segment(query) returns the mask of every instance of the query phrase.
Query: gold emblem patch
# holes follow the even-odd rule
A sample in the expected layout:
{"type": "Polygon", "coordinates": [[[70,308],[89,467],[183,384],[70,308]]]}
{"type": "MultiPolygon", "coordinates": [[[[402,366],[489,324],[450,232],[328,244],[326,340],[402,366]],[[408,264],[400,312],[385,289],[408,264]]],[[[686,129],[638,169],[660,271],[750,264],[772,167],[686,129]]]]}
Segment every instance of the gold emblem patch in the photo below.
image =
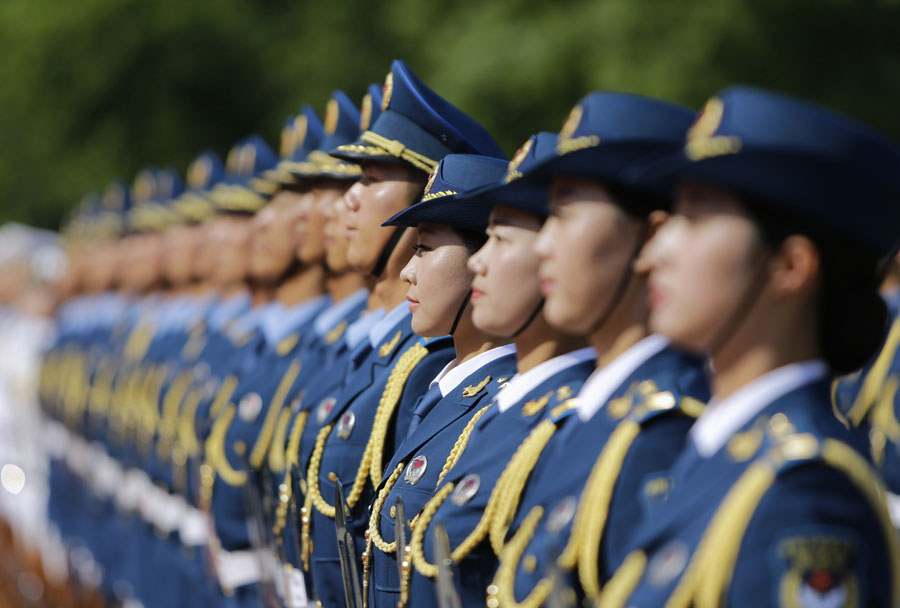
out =
{"type": "Polygon", "coordinates": [[[477,395],[491,382],[492,378],[491,376],[488,376],[476,385],[470,385],[464,388],[462,395],[465,398],[469,398],[473,397],[477,395]]]}
{"type": "Polygon", "coordinates": [[[788,570],[783,574],[779,586],[779,604],[787,608],[805,608],[825,606],[839,608],[856,607],[860,605],[860,593],[858,577],[852,568],[857,552],[856,547],[842,539],[824,536],[820,537],[790,537],[780,543],[778,553],[788,564],[788,570]]]}
{"type": "Polygon", "coordinates": [[[338,102],[334,99],[330,99],[327,104],[325,118],[323,126],[324,132],[327,135],[332,135],[335,131],[337,126],[339,115],[339,107],[338,102]]]}
{"type": "Polygon", "coordinates": [[[382,93],[383,97],[381,107],[382,111],[388,110],[393,88],[393,75],[389,72],[386,77],[385,82],[382,89],[382,93]]]}
{"type": "Polygon", "coordinates": [[[359,131],[365,131],[369,129],[372,115],[372,100],[371,95],[367,93],[363,98],[360,110],[360,116],[359,131]]]}
{"type": "Polygon", "coordinates": [[[522,176],[522,173],[517,170],[527,156],[533,144],[533,140],[530,137],[516,152],[508,165],[506,174],[504,181],[508,183],[522,176]]]}

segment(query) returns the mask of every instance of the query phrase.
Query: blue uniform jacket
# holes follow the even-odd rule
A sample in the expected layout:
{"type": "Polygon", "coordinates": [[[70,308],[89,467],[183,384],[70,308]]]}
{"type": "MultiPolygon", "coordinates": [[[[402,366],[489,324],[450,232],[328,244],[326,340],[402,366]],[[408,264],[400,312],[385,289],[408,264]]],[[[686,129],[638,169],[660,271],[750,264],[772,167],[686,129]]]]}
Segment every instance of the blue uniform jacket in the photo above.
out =
{"type": "Polygon", "coordinates": [[[604,590],[601,600],[605,606],[661,606],[671,598],[679,604],[749,606],[836,605],[897,606],[896,571],[897,542],[874,474],[864,454],[866,449],[861,437],[846,428],[830,411],[828,382],[816,380],[775,399],[728,440],[727,444],[709,458],[700,457],[692,443],[681,455],[669,474],[670,491],[660,495],[635,537],[632,552],[604,590]]]}

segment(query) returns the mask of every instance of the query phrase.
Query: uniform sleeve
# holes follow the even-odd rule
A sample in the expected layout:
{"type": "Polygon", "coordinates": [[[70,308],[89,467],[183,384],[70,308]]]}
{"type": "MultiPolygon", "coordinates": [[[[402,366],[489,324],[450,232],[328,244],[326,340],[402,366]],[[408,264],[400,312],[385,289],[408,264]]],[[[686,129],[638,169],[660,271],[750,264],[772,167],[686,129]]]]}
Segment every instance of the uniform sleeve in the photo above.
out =
{"type": "Polygon", "coordinates": [[[887,535],[891,534],[858,487],[840,472],[821,463],[808,463],[782,473],[760,501],[742,539],[729,590],[727,606],[813,607],[842,606],[887,607],[891,605],[892,587],[892,563],[887,535]]]}

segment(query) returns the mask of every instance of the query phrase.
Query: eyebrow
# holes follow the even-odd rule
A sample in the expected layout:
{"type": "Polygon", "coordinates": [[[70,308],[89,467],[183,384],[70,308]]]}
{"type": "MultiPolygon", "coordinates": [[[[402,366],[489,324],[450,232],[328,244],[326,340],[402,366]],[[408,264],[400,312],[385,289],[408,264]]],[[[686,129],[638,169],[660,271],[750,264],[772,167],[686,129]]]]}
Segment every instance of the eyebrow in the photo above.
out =
{"type": "Polygon", "coordinates": [[[504,226],[521,227],[521,223],[512,218],[501,216],[496,216],[491,218],[490,223],[490,227],[500,226],[504,226]]]}
{"type": "Polygon", "coordinates": [[[428,234],[432,235],[436,233],[433,227],[426,225],[421,225],[416,228],[417,234],[421,235],[424,234],[428,234]]]}

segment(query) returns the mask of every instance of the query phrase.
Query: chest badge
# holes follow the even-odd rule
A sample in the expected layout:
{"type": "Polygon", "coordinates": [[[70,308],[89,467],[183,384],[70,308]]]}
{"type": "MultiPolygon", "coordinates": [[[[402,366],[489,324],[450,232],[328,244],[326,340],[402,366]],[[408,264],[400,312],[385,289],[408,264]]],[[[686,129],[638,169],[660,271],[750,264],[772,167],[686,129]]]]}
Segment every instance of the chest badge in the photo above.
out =
{"type": "Polygon", "coordinates": [[[427,457],[423,455],[417,455],[410,463],[407,467],[404,474],[404,481],[410,485],[414,485],[418,483],[426,471],[428,462],[427,461],[427,457]]]}
{"type": "Polygon", "coordinates": [[[297,413],[301,407],[306,394],[306,389],[299,391],[298,395],[293,398],[290,403],[290,408],[293,413],[297,413]]]}
{"type": "Polygon", "coordinates": [[[243,396],[239,402],[238,413],[241,419],[248,423],[254,421],[262,409],[262,400],[259,394],[251,392],[243,396]]]}
{"type": "Polygon", "coordinates": [[[352,433],[355,426],[355,414],[352,412],[347,412],[340,417],[337,426],[337,434],[340,439],[345,440],[349,438],[352,433]]]}
{"type": "Polygon", "coordinates": [[[329,397],[322,400],[318,405],[316,409],[316,419],[319,424],[323,423],[333,409],[336,403],[336,397],[329,397]]]}
{"type": "Polygon", "coordinates": [[[685,568],[688,558],[688,549],[686,544],[679,540],[674,540],[665,545],[662,549],[651,558],[647,568],[649,583],[655,587],[663,587],[672,582],[685,568]]]}
{"type": "Polygon", "coordinates": [[[477,493],[480,487],[481,481],[480,476],[476,474],[470,474],[465,476],[454,490],[451,496],[451,502],[457,506],[462,506],[469,502],[477,493]]]}
{"type": "Polygon", "coordinates": [[[546,526],[547,531],[554,534],[559,532],[572,521],[577,509],[577,501],[575,497],[570,495],[565,497],[561,500],[553,507],[548,516],[546,526]]]}

